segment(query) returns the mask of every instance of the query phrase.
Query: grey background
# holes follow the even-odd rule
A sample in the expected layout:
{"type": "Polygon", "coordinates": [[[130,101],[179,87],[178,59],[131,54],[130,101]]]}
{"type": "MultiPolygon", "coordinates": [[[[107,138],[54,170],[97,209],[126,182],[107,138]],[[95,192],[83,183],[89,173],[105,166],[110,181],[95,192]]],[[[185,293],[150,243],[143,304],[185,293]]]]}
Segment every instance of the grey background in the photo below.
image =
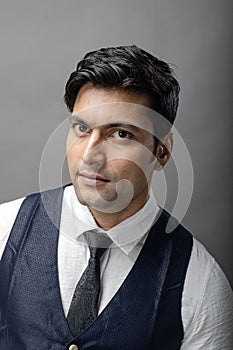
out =
{"type": "MultiPolygon", "coordinates": [[[[181,100],[176,127],[186,143],[192,159],[194,170],[194,190],[191,204],[183,222],[217,259],[229,278],[233,282],[232,263],[232,236],[231,222],[232,190],[231,173],[232,159],[231,155],[232,143],[231,134],[232,88],[232,60],[231,39],[232,1],[228,0],[171,0],[77,1],[0,0],[0,102],[1,110],[0,147],[1,172],[0,183],[0,202],[11,200],[39,190],[39,170],[42,151],[53,130],[69,115],[62,101],[65,82],[79,59],[88,51],[105,46],[125,44],[136,44],[174,65],[176,75],[181,85],[181,100]]],[[[167,169],[168,185],[170,193],[166,206],[169,210],[174,200],[173,179],[174,171],[171,164],[167,169]]],[[[65,147],[63,138],[57,149],[65,147]]]]}

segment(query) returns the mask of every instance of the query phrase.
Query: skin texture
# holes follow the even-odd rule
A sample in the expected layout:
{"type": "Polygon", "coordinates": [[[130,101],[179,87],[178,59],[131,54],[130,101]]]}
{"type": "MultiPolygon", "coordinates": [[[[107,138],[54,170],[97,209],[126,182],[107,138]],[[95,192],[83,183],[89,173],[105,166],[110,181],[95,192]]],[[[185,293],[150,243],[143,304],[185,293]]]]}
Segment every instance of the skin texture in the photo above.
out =
{"type": "Polygon", "coordinates": [[[156,157],[153,156],[154,144],[152,122],[143,113],[142,106],[149,107],[149,100],[146,95],[110,89],[106,89],[86,84],[80,90],[76,98],[71,119],[71,127],[67,139],[67,158],[70,175],[78,200],[83,204],[88,206],[98,225],[105,229],[109,229],[132,215],[142,208],[148,198],[148,190],[154,169],[160,170],[166,163],[170,156],[172,145],[172,134],[167,134],[158,147],[156,157]]]}

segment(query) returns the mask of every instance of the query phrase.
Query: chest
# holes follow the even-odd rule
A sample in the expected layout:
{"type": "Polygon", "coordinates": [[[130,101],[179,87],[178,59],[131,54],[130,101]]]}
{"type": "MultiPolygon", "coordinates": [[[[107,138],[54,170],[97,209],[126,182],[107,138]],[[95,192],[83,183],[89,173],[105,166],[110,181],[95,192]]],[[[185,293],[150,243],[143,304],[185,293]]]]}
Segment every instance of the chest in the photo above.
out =
{"type": "MultiPolygon", "coordinates": [[[[127,277],[109,303],[89,328],[77,338],[73,339],[68,327],[64,312],[59,284],[58,259],[58,246],[59,228],[51,222],[51,218],[40,203],[32,217],[28,218],[18,216],[5,251],[0,269],[0,307],[1,313],[0,344],[5,344],[3,348],[9,350],[15,347],[20,350],[28,350],[36,347],[39,341],[41,349],[65,349],[71,341],[79,345],[80,349],[152,349],[150,345],[159,342],[161,349],[167,349],[167,338],[162,331],[166,329],[164,322],[164,312],[167,313],[171,305],[169,301],[171,294],[176,313],[172,310],[171,315],[167,314],[166,322],[171,320],[176,314],[172,334],[172,344],[179,344],[182,338],[182,326],[180,316],[180,304],[182,289],[182,283],[177,283],[177,276],[171,267],[175,252],[172,240],[164,238],[159,229],[150,234],[139,256],[127,277]],[[161,347],[161,336],[165,347],[161,347]],[[171,285],[177,287],[172,289],[171,285]]],[[[184,281],[185,269],[180,276],[180,282],[184,281]]],[[[187,269],[188,254],[183,261],[187,269]]]]}

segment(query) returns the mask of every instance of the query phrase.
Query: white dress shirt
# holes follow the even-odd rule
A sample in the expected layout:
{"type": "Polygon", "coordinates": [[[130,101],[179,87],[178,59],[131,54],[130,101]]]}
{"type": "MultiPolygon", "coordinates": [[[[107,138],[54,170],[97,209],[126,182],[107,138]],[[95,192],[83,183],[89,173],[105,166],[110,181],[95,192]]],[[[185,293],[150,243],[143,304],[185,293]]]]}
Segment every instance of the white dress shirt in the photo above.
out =
{"type": "MultiPolygon", "coordinates": [[[[232,334],[233,318],[233,296],[231,288],[224,274],[214,259],[201,244],[194,238],[193,246],[189,265],[187,271],[182,298],[182,320],[184,328],[184,337],[181,350],[232,350],[233,346],[232,334]]],[[[104,233],[110,236],[114,244],[114,248],[106,251],[101,259],[101,293],[99,309],[100,314],[124,281],[134,264],[140,252],[148,233],[158,213],[159,208],[151,190],[148,201],[142,209],[134,215],[104,233]]],[[[87,207],[80,204],[75,194],[73,186],[67,186],[64,191],[58,248],[58,265],[61,296],[65,315],[67,315],[75,287],[87,265],[90,253],[88,247],[80,243],[77,238],[85,231],[92,229],[100,230],[87,207]]],[[[24,198],[23,198],[0,205],[0,259],[3,252],[18,211],[24,198]]]]}

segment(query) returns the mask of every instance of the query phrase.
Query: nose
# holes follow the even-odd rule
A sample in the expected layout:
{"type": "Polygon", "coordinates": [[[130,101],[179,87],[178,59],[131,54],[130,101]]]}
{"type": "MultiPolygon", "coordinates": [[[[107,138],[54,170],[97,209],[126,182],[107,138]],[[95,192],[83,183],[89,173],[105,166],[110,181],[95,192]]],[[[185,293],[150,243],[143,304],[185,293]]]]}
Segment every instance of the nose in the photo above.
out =
{"type": "Polygon", "coordinates": [[[99,165],[103,165],[106,161],[105,143],[101,135],[101,131],[97,129],[93,129],[87,141],[86,147],[83,154],[83,162],[87,164],[90,164],[95,163],[99,165]]]}

